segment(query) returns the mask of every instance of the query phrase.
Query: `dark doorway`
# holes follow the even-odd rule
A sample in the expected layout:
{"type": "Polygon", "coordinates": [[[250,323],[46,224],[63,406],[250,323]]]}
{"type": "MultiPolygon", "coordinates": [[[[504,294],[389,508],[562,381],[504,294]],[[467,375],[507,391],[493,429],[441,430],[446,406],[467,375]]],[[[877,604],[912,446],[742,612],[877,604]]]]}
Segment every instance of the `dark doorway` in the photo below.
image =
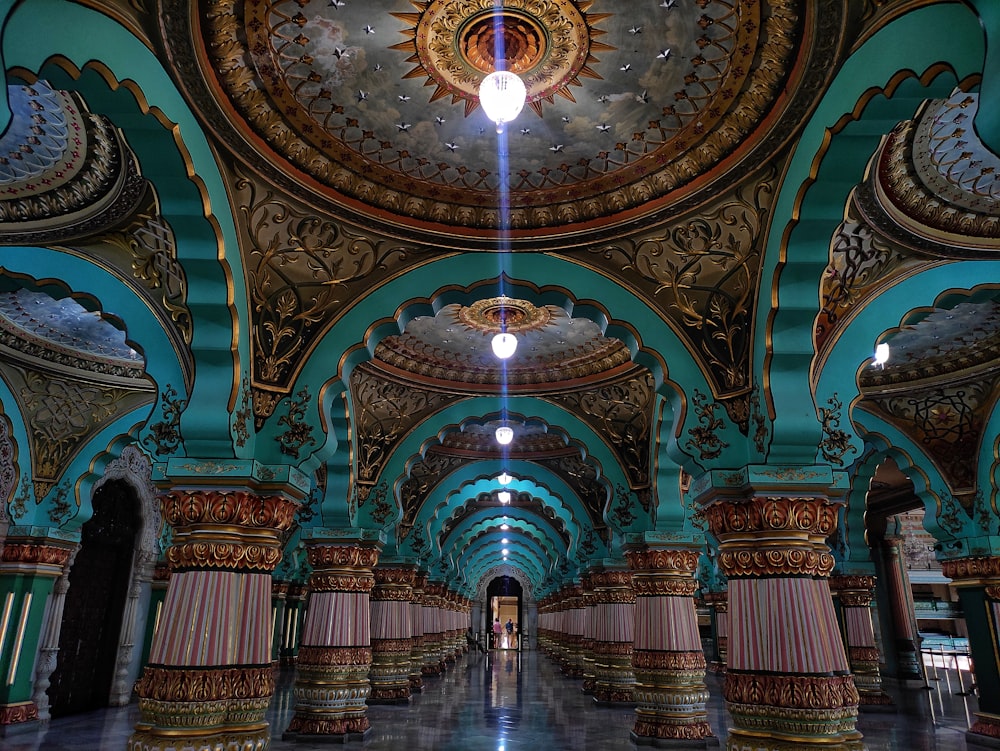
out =
{"type": "Polygon", "coordinates": [[[484,608],[486,630],[491,648],[519,649],[521,642],[521,633],[523,629],[523,591],[520,582],[510,576],[502,576],[494,579],[489,585],[487,591],[487,601],[484,608]],[[494,622],[498,617],[501,625],[501,633],[498,639],[494,631],[494,622]],[[508,621],[511,625],[508,632],[508,621]]]}
{"type": "Polygon", "coordinates": [[[116,667],[117,652],[137,533],[140,523],[137,500],[131,487],[123,481],[110,481],[100,487],[93,496],[94,516],[83,525],[81,547],[70,573],[56,667],[48,692],[53,717],[91,710],[107,706],[116,667]]]}

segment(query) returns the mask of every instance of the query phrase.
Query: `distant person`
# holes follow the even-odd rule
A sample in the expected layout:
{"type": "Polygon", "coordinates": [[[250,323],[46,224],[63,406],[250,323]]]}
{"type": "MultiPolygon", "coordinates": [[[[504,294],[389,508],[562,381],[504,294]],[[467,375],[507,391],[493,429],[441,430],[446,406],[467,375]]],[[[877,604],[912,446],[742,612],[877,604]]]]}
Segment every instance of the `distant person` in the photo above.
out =
{"type": "Polygon", "coordinates": [[[493,649],[499,648],[500,644],[500,638],[502,630],[502,627],[498,617],[496,617],[492,627],[493,635],[493,649]]]}
{"type": "Polygon", "coordinates": [[[509,618],[505,625],[505,630],[507,635],[506,642],[506,648],[513,648],[513,622],[509,618]]]}

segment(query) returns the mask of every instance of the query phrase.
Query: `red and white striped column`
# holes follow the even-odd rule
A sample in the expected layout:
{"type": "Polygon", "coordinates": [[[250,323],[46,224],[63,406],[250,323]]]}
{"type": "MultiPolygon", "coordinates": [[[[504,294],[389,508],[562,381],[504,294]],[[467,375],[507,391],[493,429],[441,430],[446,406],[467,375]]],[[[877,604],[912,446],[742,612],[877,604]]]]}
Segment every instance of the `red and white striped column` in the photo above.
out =
{"type": "Polygon", "coordinates": [[[371,691],[368,704],[391,704],[408,703],[411,695],[410,680],[411,656],[413,635],[411,603],[416,572],[414,565],[382,565],[376,567],[373,572],[375,581],[371,596],[371,632],[372,644],[371,691]]]}
{"type": "Polygon", "coordinates": [[[445,670],[445,664],[443,658],[443,642],[440,623],[441,619],[439,604],[439,594],[441,590],[441,585],[427,581],[424,586],[422,601],[423,653],[421,672],[424,677],[439,675],[445,670]]]}
{"type": "Polygon", "coordinates": [[[707,592],[703,596],[707,605],[712,609],[714,628],[714,658],[708,669],[714,673],[725,674],[728,655],[729,624],[728,601],[728,591],[707,592]]]}
{"type": "Polygon", "coordinates": [[[580,644],[581,664],[583,675],[582,690],[585,694],[592,695],[596,687],[596,671],[594,650],[598,619],[598,604],[593,583],[592,572],[587,572],[581,578],[581,584],[585,609],[583,621],[583,637],[580,644]]]}
{"type": "Polygon", "coordinates": [[[160,498],[163,516],[175,532],[166,556],[172,571],[159,623],[153,637],[148,663],[136,687],[141,717],[127,746],[134,751],[183,748],[213,749],[265,749],[271,736],[264,715],[274,690],[270,651],[272,583],[271,573],[281,560],[280,533],[291,526],[298,503],[282,496],[260,496],[251,492],[191,489],[167,493],[160,498]]]}
{"type": "Polygon", "coordinates": [[[376,534],[357,529],[355,535],[332,534],[327,538],[322,530],[311,530],[313,536],[307,540],[308,559],[313,571],[310,580],[311,593],[298,656],[297,673],[293,691],[296,701],[294,715],[283,737],[289,739],[316,737],[326,740],[362,740],[370,730],[366,701],[370,692],[369,672],[372,665],[370,596],[374,583],[373,570],[378,560],[381,543],[376,534]]]}
{"type": "Polygon", "coordinates": [[[564,671],[570,677],[579,678],[583,677],[583,649],[584,631],[586,612],[584,594],[581,586],[577,585],[570,588],[567,594],[565,620],[565,624],[567,632],[568,656],[564,671]]]}
{"type": "Polygon", "coordinates": [[[632,575],[632,587],[636,598],[634,651],[632,657],[635,680],[636,721],[631,736],[639,744],[682,743],[689,747],[715,740],[708,722],[706,706],[709,696],[705,681],[706,664],[699,634],[694,599],[697,583],[694,577],[699,558],[699,551],[691,548],[669,549],[644,546],[626,552],[632,575]]]}
{"type": "Polygon", "coordinates": [[[839,601],[843,618],[843,635],[849,661],[859,695],[859,705],[868,707],[891,706],[893,702],[890,696],[883,691],[879,665],[880,657],[875,637],[871,606],[874,597],[875,577],[863,575],[840,575],[830,578],[830,588],[835,598],[839,601]]]}
{"type": "Polygon", "coordinates": [[[427,573],[418,572],[414,579],[410,606],[411,610],[411,624],[413,634],[411,644],[409,675],[409,681],[411,693],[420,693],[423,689],[423,679],[422,668],[424,660],[423,603],[427,579],[427,573]]]}
{"type": "Polygon", "coordinates": [[[711,532],[719,541],[719,564],[727,577],[731,633],[724,695],[735,727],[730,730],[728,748],[776,751],[819,749],[840,751],[857,748],[862,735],[856,730],[858,696],[838,628],[828,581],[835,562],[825,541],[835,528],[840,504],[820,497],[755,496],[737,500],[722,496],[704,507],[711,532]]]}
{"type": "Polygon", "coordinates": [[[593,647],[595,679],[594,700],[601,703],[632,703],[635,680],[632,663],[634,637],[635,595],[631,583],[631,574],[627,568],[607,567],[591,573],[591,579],[597,603],[593,647]]]}

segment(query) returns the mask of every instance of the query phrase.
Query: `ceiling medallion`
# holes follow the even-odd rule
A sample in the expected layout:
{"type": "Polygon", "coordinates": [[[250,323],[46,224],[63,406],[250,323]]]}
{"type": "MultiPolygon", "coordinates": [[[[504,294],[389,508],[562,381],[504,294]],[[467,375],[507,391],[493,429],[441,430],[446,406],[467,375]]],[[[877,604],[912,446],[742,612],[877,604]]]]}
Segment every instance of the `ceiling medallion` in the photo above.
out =
{"type": "Polygon", "coordinates": [[[591,54],[596,50],[616,49],[593,38],[604,33],[591,25],[612,14],[586,14],[593,0],[576,3],[571,0],[505,0],[501,8],[492,0],[433,0],[429,3],[410,0],[421,13],[392,13],[395,17],[412,25],[404,32],[410,39],[391,48],[412,53],[407,61],[416,64],[403,78],[426,77],[437,88],[430,98],[431,102],[450,96],[453,105],[464,101],[466,117],[479,106],[479,86],[486,75],[500,68],[513,72],[523,80],[527,89],[526,103],[541,116],[543,101],[553,103],[555,94],[576,102],[569,86],[581,86],[580,77],[601,78],[589,65],[600,61],[591,54]],[[502,67],[495,58],[497,48],[505,51],[502,67]],[[503,35],[503,45],[497,44],[497,32],[503,35]]]}
{"type": "Polygon", "coordinates": [[[551,320],[551,312],[545,307],[536,307],[526,300],[503,297],[495,297],[476,301],[471,305],[462,307],[458,313],[459,320],[471,328],[490,333],[496,333],[505,330],[509,333],[517,333],[544,328],[551,320]]]}

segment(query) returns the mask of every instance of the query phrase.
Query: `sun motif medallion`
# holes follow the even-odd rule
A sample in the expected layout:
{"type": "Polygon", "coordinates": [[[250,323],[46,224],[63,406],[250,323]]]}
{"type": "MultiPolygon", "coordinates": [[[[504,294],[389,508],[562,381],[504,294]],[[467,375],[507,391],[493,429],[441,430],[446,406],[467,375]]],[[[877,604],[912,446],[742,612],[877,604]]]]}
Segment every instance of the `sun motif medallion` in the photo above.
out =
{"type": "Polygon", "coordinates": [[[404,32],[410,39],[391,48],[412,53],[407,61],[416,64],[403,78],[427,77],[429,85],[437,85],[430,102],[451,96],[452,104],[464,101],[466,116],[479,107],[478,90],[483,77],[498,69],[506,69],[521,77],[527,89],[527,104],[540,115],[543,101],[554,102],[555,94],[576,102],[569,86],[582,86],[580,77],[601,78],[589,65],[599,62],[593,52],[616,49],[595,39],[604,33],[592,25],[612,14],[586,14],[593,2],[575,3],[569,0],[507,0],[500,6],[492,0],[434,0],[429,3],[411,1],[421,12],[391,14],[411,26],[404,32]]]}

